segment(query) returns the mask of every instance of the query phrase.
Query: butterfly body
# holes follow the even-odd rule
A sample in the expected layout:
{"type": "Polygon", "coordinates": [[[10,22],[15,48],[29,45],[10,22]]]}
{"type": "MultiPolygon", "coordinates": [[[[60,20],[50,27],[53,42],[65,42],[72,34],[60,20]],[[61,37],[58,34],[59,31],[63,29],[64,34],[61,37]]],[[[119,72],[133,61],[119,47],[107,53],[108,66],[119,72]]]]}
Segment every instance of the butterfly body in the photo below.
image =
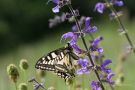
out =
{"type": "Polygon", "coordinates": [[[80,59],[79,58],[73,51],[73,48],[69,45],[71,44],[67,43],[66,46],[55,50],[45,55],[38,60],[35,66],[35,68],[43,70],[54,71],[54,73],[55,73],[66,81],[68,78],[72,78],[75,77],[75,69],[71,61],[71,57],[76,60],[80,59]]]}

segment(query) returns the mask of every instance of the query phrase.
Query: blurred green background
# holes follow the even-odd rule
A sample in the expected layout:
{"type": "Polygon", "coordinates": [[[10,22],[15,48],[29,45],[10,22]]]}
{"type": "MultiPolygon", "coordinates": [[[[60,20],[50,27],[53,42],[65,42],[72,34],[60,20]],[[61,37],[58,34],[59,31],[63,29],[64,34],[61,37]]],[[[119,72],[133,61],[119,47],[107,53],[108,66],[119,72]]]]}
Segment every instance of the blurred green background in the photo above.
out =
{"type": "MultiPolygon", "coordinates": [[[[6,70],[7,66],[12,63],[16,64],[20,72],[20,78],[17,84],[23,82],[23,72],[19,68],[19,62],[22,58],[28,60],[30,66],[27,75],[27,79],[28,79],[34,76],[40,80],[37,74],[36,75],[36,70],[34,66],[36,62],[40,57],[49,52],[65,45],[64,43],[59,43],[57,39],[60,39],[62,34],[68,32],[66,31],[71,31],[71,27],[76,23],[70,23],[66,22],[59,24],[53,28],[50,29],[48,20],[56,15],[61,15],[62,12],[69,12],[69,8],[65,6],[61,8],[59,13],[52,13],[52,9],[56,4],[51,2],[46,6],[46,0],[9,0],[0,0],[0,63],[0,90],[15,90],[14,84],[12,82],[8,77],[6,70]]],[[[114,73],[117,65],[121,64],[118,60],[119,53],[126,53],[126,48],[129,44],[124,36],[119,36],[117,31],[119,27],[115,20],[110,22],[108,15],[111,11],[108,9],[106,9],[103,15],[97,12],[93,12],[95,4],[100,0],[86,0],[82,1],[72,0],[72,5],[74,9],[79,9],[80,15],[88,16],[93,18],[90,25],[98,27],[98,31],[93,34],[95,38],[99,35],[103,36],[104,40],[99,45],[104,48],[105,59],[109,58],[113,60],[113,64],[109,65],[112,68],[114,73]]],[[[123,0],[124,6],[120,7],[116,6],[117,11],[123,10],[123,15],[121,18],[128,32],[133,43],[135,43],[134,38],[135,40],[135,30],[134,32],[135,24],[135,18],[134,20],[135,12],[135,0],[130,0],[130,2],[127,0],[123,0]]],[[[125,75],[125,83],[121,86],[114,86],[118,90],[126,90],[128,89],[135,90],[135,78],[134,80],[135,73],[133,69],[135,66],[134,62],[135,58],[134,54],[132,52],[127,55],[126,62],[121,65],[123,65],[123,72],[125,75]]],[[[66,85],[64,84],[62,79],[51,73],[47,73],[46,78],[44,85],[46,87],[54,86],[58,90],[65,90],[66,85]],[[61,83],[56,83],[59,81],[61,83]]],[[[89,89],[92,87],[88,84],[92,79],[96,79],[93,72],[90,74],[81,76],[83,77],[85,82],[84,87],[89,89]],[[84,78],[86,76],[88,78],[84,78]]],[[[79,39],[78,45],[84,49],[83,45],[79,39]]],[[[28,83],[29,90],[32,90],[32,84],[28,83]]],[[[87,43],[90,39],[86,34],[86,39],[87,43]]],[[[82,82],[82,78],[78,77],[78,82],[82,82]]],[[[119,76],[116,74],[113,80],[114,80],[119,76]]],[[[108,86],[105,87],[109,88],[108,86]]],[[[89,43],[86,44],[89,45],[89,43]]]]}

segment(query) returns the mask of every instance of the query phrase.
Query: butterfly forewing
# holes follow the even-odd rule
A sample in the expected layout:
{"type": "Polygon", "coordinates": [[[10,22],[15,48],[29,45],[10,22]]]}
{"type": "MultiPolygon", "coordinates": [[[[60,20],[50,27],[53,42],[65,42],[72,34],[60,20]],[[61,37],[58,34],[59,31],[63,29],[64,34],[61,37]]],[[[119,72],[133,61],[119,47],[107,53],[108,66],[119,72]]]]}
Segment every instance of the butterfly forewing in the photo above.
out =
{"type": "Polygon", "coordinates": [[[53,71],[55,70],[55,64],[59,61],[57,60],[62,60],[64,57],[64,53],[61,51],[65,48],[63,47],[64,48],[60,48],[51,52],[44,56],[39,59],[36,64],[35,67],[38,69],[46,70],[53,71]]]}

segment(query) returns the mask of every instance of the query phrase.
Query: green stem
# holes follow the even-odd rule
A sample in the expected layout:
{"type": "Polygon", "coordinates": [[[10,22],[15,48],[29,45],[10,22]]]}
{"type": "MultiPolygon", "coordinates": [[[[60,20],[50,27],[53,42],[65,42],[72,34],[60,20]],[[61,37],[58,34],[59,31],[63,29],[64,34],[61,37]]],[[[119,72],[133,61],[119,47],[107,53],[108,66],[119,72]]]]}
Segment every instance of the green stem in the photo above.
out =
{"type": "Polygon", "coordinates": [[[84,90],[84,76],[82,74],[82,89],[84,90]]]}
{"type": "Polygon", "coordinates": [[[110,4],[108,0],[105,0],[108,5],[109,3],[110,9],[116,16],[117,18],[117,20],[119,24],[122,29],[123,30],[127,33],[124,34],[126,38],[130,45],[133,49],[134,54],[135,54],[135,50],[130,38],[129,37],[129,36],[120,18],[117,14],[117,13],[113,6],[111,5],[110,4]]]}
{"type": "Polygon", "coordinates": [[[17,83],[15,83],[15,86],[16,90],[17,90],[17,83]]]}
{"type": "Polygon", "coordinates": [[[26,82],[26,71],[24,71],[24,82],[26,82]]]}
{"type": "Polygon", "coordinates": [[[74,78],[73,86],[74,90],[76,90],[76,79],[74,78]]]}

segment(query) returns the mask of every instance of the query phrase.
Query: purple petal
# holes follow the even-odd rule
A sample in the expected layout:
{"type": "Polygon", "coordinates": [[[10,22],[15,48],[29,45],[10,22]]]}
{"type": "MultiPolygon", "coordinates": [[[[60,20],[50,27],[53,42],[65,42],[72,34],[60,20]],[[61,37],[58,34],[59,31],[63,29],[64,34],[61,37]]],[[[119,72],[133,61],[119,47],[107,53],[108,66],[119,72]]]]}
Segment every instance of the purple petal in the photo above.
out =
{"type": "Polygon", "coordinates": [[[83,67],[85,67],[85,65],[84,61],[80,58],[80,59],[76,61],[83,67]]]}
{"type": "Polygon", "coordinates": [[[108,59],[106,60],[102,63],[102,67],[105,67],[107,64],[112,63],[112,60],[108,59]]]}
{"type": "Polygon", "coordinates": [[[73,48],[75,49],[77,54],[80,54],[81,52],[81,51],[77,45],[78,44],[76,44],[73,42],[70,43],[73,48]]]}
{"type": "Polygon", "coordinates": [[[112,73],[111,73],[107,75],[109,76],[107,78],[110,80],[112,76],[116,75],[112,73]]]}
{"type": "Polygon", "coordinates": [[[99,3],[96,4],[94,10],[95,12],[96,10],[100,13],[103,13],[104,8],[104,4],[99,2],[99,3]]]}
{"type": "Polygon", "coordinates": [[[97,82],[93,81],[92,80],[90,84],[94,87],[90,90],[100,90],[102,89],[98,86],[97,82]]]}
{"type": "Polygon", "coordinates": [[[112,76],[116,75],[112,73],[111,73],[109,74],[108,75],[106,81],[112,85],[114,85],[115,82],[111,80],[110,80],[112,76]]]}
{"type": "Polygon", "coordinates": [[[87,17],[85,21],[85,28],[88,28],[90,23],[90,19],[92,18],[88,17],[87,17]]]}
{"type": "MultiPolygon", "coordinates": [[[[71,46],[72,45],[76,44],[77,39],[71,39],[70,42],[71,46]]],[[[75,50],[75,48],[77,47],[73,46],[75,50]]]]}
{"type": "Polygon", "coordinates": [[[55,13],[59,12],[59,10],[60,6],[58,5],[51,10],[55,13]]]}
{"type": "Polygon", "coordinates": [[[84,62],[86,66],[90,66],[90,64],[88,60],[84,59],[83,62],[84,62]]]}
{"type": "Polygon", "coordinates": [[[90,64],[88,60],[84,59],[84,60],[80,58],[81,59],[77,60],[77,61],[83,68],[89,66],[90,66],[90,64]]]}
{"type": "Polygon", "coordinates": [[[111,73],[111,68],[102,68],[107,74],[111,73]]]}
{"type": "Polygon", "coordinates": [[[93,61],[95,60],[95,58],[94,54],[91,53],[90,55],[93,61]]]}
{"type": "Polygon", "coordinates": [[[85,73],[88,74],[90,73],[90,70],[85,70],[85,73]]]}
{"type": "Polygon", "coordinates": [[[114,4],[117,4],[119,6],[123,6],[123,2],[122,1],[114,0],[114,4]]]}
{"type": "Polygon", "coordinates": [[[113,85],[116,83],[114,81],[110,81],[110,84],[113,85]]]}
{"type": "Polygon", "coordinates": [[[73,26],[72,27],[73,32],[74,31],[77,30],[77,26],[75,25],[73,26]]]}
{"type": "Polygon", "coordinates": [[[96,86],[98,84],[96,82],[92,80],[90,84],[93,86],[96,86]]]}
{"type": "Polygon", "coordinates": [[[84,32],[85,33],[95,32],[97,29],[97,27],[93,26],[92,28],[90,27],[86,28],[84,32]]]}
{"type": "Polygon", "coordinates": [[[94,27],[91,27],[91,32],[93,32],[97,31],[97,27],[96,26],[92,26],[94,27]]]}
{"type": "Polygon", "coordinates": [[[47,1],[46,5],[51,1],[57,4],[58,4],[59,0],[48,0],[48,3],[47,1]]]}
{"type": "Polygon", "coordinates": [[[64,34],[63,33],[62,38],[66,38],[64,39],[69,38],[73,38],[75,36],[73,32],[69,32],[64,34]]]}
{"type": "Polygon", "coordinates": [[[83,73],[82,69],[78,69],[80,70],[77,70],[77,74],[82,75],[80,74],[84,74],[83,73]]]}
{"type": "Polygon", "coordinates": [[[98,48],[98,52],[101,52],[99,53],[103,52],[103,48],[98,48]]]}
{"type": "Polygon", "coordinates": [[[96,38],[93,42],[93,45],[96,46],[97,46],[97,44],[102,40],[100,38],[96,38]]]}

